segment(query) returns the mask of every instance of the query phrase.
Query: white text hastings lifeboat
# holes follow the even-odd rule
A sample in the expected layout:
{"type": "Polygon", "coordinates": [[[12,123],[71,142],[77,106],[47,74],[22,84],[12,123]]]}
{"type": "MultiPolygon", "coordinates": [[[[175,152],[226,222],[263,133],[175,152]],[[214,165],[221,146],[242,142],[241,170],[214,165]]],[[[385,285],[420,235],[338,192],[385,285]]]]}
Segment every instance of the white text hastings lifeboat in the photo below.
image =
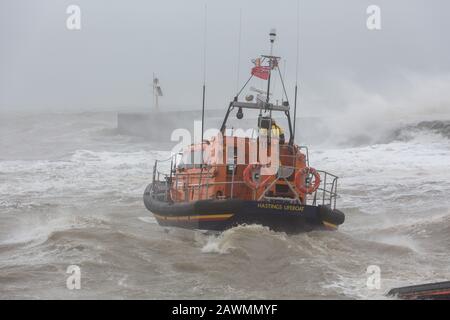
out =
{"type": "Polygon", "coordinates": [[[281,105],[270,103],[270,81],[272,72],[277,71],[283,84],[278,66],[279,58],[271,55],[257,59],[251,75],[268,80],[268,88],[263,100],[260,93],[254,103],[251,96],[244,102],[239,101],[238,96],[230,103],[218,135],[207,141],[189,146],[183,152],[163,161],[156,161],[153,174],[153,182],[145,189],[144,202],[148,210],[152,212],[160,225],[196,229],[220,231],[241,224],[260,224],[273,230],[294,233],[322,228],[333,229],[344,222],[345,215],[335,208],[336,200],[337,177],[326,172],[317,170],[309,166],[307,149],[295,144],[291,123],[289,102],[284,100],[281,105]],[[237,108],[238,119],[242,119],[243,109],[259,111],[257,127],[258,133],[257,138],[228,135],[227,124],[230,113],[237,108]],[[284,135],[274,119],[276,111],[286,117],[290,135],[289,140],[284,142],[284,135]],[[165,167],[167,172],[159,171],[165,167]],[[267,61],[267,66],[260,65],[267,61]]]}

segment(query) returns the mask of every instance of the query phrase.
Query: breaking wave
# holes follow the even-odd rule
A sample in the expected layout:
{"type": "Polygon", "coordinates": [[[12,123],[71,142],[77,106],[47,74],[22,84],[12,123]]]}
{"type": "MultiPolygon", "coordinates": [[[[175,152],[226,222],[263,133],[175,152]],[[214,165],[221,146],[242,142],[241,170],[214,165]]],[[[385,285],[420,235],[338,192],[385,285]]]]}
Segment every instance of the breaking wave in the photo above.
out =
{"type": "Polygon", "coordinates": [[[391,133],[390,137],[390,141],[409,141],[414,139],[417,135],[422,134],[434,134],[446,139],[450,139],[450,121],[434,120],[436,121],[424,121],[414,124],[410,124],[403,127],[395,130],[391,133]]]}
{"type": "Polygon", "coordinates": [[[424,121],[405,124],[392,124],[389,126],[382,127],[365,131],[363,130],[357,130],[350,132],[338,132],[334,135],[329,132],[328,146],[336,145],[342,147],[359,147],[377,144],[388,144],[394,142],[413,142],[415,141],[421,143],[445,141],[450,139],[450,120],[434,120],[430,121],[424,121]]]}
{"type": "MultiPolygon", "coordinates": [[[[357,137],[357,130],[343,131],[341,137],[350,141],[337,148],[311,148],[312,166],[328,170],[340,176],[338,205],[347,215],[347,221],[338,232],[314,232],[292,236],[272,231],[260,225],[239,226],[219,234],[160,227],[142,204],[142,192],[151,177],[153,160],[167,157],[167,153],[139,141],[132,141],[114,135],[113,123],[93,122],[90,116],[77,116],[74,123],[84,122],[81,128],[88,127],[80,137],[80,127],[55,129],[47,135],[51,142],[41,146],[39,155],[28,156],[28,148],[34,143],[3,145],[9,153],[0,163],[0,194],[0,278],[2,298],[84,298],[191,299],[214,298],[223,299],[382,298],[391,287],[450,278],[448,251],[450,244],[450,214],[447,195],[450,191],[450,174],[448,170],[450,121],[439,120],[419,122],[379,129],[379,136],[357,137]],[[66,268],[74,263],[82,268],[82,290],[71,292],[65,288],[66,268]],[[380,265],[383,277],[381,290],[371,291],[366,286],[368,265],[380,265]],[[58,129],[77,142],[66,147],[67,136],[57,140],[58,129]]],[[[25,134],[23,141],[28,141],[28,135],[37,136],[36,132],[25,134]]]]}

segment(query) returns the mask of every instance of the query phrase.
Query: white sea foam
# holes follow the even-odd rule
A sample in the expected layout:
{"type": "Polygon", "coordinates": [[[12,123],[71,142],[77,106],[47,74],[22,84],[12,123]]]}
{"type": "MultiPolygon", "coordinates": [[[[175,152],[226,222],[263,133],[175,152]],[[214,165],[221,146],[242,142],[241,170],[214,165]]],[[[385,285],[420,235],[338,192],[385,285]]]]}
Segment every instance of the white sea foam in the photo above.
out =
{"type": "Polygon", "coordinates": [[[133,142],[114,136],[99,136],[96,131],[75,129],[76,133],[64,133],[70,137],[77,137],[79,130],[83,135],[75,149],[66,148],[63,156],[58,155],[11,159],[14,152],[0,162],[0,276],[10,279],[9,294],[41,296],[42,280],[59,287],[67,264],[81,263],[87,284],[95,287],[97,297],[112,297],[118,289],[123,297],[179,297],[194,298],[198,295],[228,297],[230,293],[222,292],[225,284],[241,297],[273,298],[278,297],[294,298],[317,297],[383,298],[386,290],[393,286],[449,277],[447,245],[450,240],[448,227],[450,182],[450,140],[433,130],[408,128],[402,130],[407,137],[398,136],[370,145],[313,146],[310,150],[311,166],[340,175],[338,205],[347,215],[347,221],[338,232],[316,232],[295,236],[288,236],[257,225],[235,227],[218,235],[204,234],[194,231],[160,228],[142,203],[142,192],[151,179],[154,160],[168,158],[168,152],[159,152],[141,142],[133,142]],[[372,264],[379,264],[382,270],[383,286],[381,291],[367,290],[365,268],[372,264]],[[108,287],[107,283],[118,284],[119,289],[108,287]],[[200,273],[191,270],[209,270],[200,273]]]}

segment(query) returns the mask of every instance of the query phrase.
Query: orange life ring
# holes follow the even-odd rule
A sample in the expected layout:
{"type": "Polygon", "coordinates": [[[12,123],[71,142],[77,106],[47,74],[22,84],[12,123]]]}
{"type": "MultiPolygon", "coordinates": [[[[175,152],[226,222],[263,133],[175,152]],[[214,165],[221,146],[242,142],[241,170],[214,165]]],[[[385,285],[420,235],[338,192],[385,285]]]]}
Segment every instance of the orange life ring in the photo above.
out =
{"type": "Polygon", "coordinates": [[[321,178],[319,172],[318,174],[317,170],[311,167],[306,167],[301,170],[298,171],[295,176],[295,184],[299,191],[302,193],[310,194],[316,191],[319,187],[321,182],[321,178]],[[313,174],[314,178],[314,184],[312,184],[307,187],[305,184],[305,179],[308,174],[309,176],[309,173],[313,174]]]}
{"type": "Polygon", "coordinates": [[[262,165],[258,163],[254,164],[250,164],[244,169],[243,174],[243,178],[246,185],[250,188],[255,190],[267,184],[271,177],[272,176],[269,176],[262,181],[263,182],[256,183],[253,178],[254,169],[255,170],[259,169],[263,166],[262,165]]]}

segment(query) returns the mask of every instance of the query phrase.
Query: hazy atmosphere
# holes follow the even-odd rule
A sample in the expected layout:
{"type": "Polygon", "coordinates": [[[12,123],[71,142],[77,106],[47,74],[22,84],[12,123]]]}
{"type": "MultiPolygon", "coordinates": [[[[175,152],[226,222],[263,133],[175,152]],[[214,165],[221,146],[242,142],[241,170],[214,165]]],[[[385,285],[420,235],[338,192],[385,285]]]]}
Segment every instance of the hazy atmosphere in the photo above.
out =
{"type": "MultiPolygon", "coordinates": [[[[0,16],[0,67],[0,107],[2,111],[13,111],[50,109],[55,111],[126,110],[151,107],[151,85],[153,71],[160,78],[165,95],[160,104],[166,108],[200,108],[203,71],[203,42],[205,1],[101,1],[80,0],[76,1],[1,1],[0,16]],[[66,28],[66,9],[72,3],[81,7],[81,30],[71,31],[66,28]]],[[[303,111],[310,114],[318,107],[341,110],[346,106],[368,100],[378,104],[384,101],[403,103],[418,95],[434,104],[440,100],[449,101],[448,93],[450,62],[450,43],[445,39],[450,29],[450,21],[446,18],[450,5],[446,0],[425,1],[383,0],[375,1],[382,9],[382,30],[371,31],[366,28],[366,9],[373,1],[358,0],[332,1],[300,1],[300,40],[299,78],[303,111]],[[435,97],[444,92],[445,96],[435,97]]],[[[297,20],[297,1],[207,1],[207,108],[223,108],[236,90],[238,58],[240,54],[239,79],[242,84],[249,74],[252,60],[263,50],[268,51],[267,34],[271,27],[277,28],[278,38],[274,51],[286,61],[286,81],[291,95],[295,79],[297,20]],[[240,11],[242,15],[241,54],[238,50],[240,11]]]]}
{"type": "Polygon", "coordinates": [[[386,292],[396,287],[450,280],[450,41],[449,0],[245,0],[164,0],[0,0],[0,299],[397,299],[386,292]],[[222,133],[234,136],[236,127],[230,121],[251,126],[251,138],[232,137],[245,146],[243,162],[238,164],[232,148],[213,139],[189,147],[181,157],[174,158],[172,134],[179,129],[190,129],[201,116],[203,83],[206,79],[206,128],[219,126],[237,90],[255,72],[251,85],[230,106],[234,108],[222,133]],[[261,174],[261,164],[251,162],[250,141],[278,147],[281,164],[275,174],[261,174]],[[261,66],[251,61],[270,50],[269,33],[270,28],[277,28],[273,54],[261,66]],[[287,124],[292,113],[297,73],[299,90],[295,133],[287,124]],[[70,30],[70,5],[80,7],[80,30],[70,30]],[[370,5],[380,7],[379,29],[369,29],[370,5]],[[226,164],[205,160],[201,155],[207,145],[217,159],[226,150],[226,164]],[[377,286],[369,286],[370,270],[379,270],[377,286]],[[281,73],[284,78],[290,103],[282,95],[281,73]],[[191,156],[200,155],[201,163],[189,163],[191,156]],[[259,90],[268,88],[272,96],[259,90]],[[255,118],[258,111],[266,117],[255,118]]]}

